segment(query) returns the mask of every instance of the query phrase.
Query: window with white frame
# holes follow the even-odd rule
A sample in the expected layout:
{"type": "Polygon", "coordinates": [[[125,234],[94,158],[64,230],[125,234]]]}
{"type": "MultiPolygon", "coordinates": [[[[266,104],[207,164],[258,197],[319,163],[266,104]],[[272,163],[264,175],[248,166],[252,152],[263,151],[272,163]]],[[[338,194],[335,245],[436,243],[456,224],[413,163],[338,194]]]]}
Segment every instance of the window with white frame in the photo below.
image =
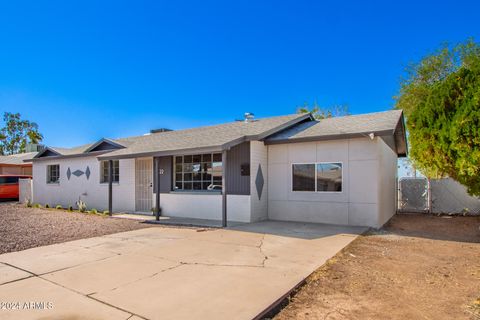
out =
{"type": "Polygon", "coordinates": [[[221,153],[208,153],[206,154],[202,154],[178,156],[174,156],[174,190],[207,190],[209,191],[222,189],[222,178],[223,170],[221,153]]]}
{"type": "MultiPolygon", "coordinates": [[[[108,183],[109,181],[109,160],[105,160],[100,162],[100,183],[108,183]]],[[[112,182],[115,183],[119,183],[119,173],[120,175],[119,166],[119,160],[113,160],[113,168],[112,166],[113,172],[113,177],[112,182]]]]}
{"type": "Polygon", "coordinates": [[[60,168],[58,164],[54,164],[56,165],[47,165],[47,183],[51,184],[55,184],[59,183],[60,168]]]}
{"type": "Polygon", "coordinates": [[[292,191],[305,191],[328,192],[342,192],[342,163],[336,162],[329,163],[317,163],[295,164],[292,165],[292,191]]]}

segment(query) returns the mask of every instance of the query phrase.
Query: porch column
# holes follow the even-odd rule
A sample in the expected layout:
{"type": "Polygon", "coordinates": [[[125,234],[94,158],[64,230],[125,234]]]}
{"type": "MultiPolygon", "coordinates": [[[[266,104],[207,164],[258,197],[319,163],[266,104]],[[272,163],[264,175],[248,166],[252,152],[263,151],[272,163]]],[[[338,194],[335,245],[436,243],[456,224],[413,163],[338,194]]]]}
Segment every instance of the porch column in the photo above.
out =
{"type": "Polygon", "coordinates": [[[226,187],[227,157],[227,151],[223,149],[222,154],[222,227],[227,227],[227,191],[226,187]]]}
{"type": "Polygon", "coordinates": [[[155,215],[156,221],[159,221],[160,211],[160,176],[161,178],[160,171],[160,159],[161,158],[158,157],[154,158],[154,170],[156,178],[156,190],[155,209],[155,215]]]}
{"type": "Polygon", "coordinates": [[[109,215],[111,216],[113,212],[113,204],[112,200],[113,190],[112,186],[113,182],[113,160],[109,160],[108,163],[108,203],[109,215]]]}

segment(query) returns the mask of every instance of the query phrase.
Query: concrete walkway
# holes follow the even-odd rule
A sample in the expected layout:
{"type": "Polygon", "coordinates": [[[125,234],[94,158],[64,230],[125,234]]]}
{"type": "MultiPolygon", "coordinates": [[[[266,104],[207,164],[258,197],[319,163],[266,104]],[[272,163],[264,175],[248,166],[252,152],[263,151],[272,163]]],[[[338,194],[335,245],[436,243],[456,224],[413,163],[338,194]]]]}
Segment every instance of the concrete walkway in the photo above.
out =
{"type": "Polygon", "coordinates": [[[225,229],[196,229],[165,227],[155,227],[42,247],[0,255],[0,303],[8,302],[12,304],[0,308],[0,319],[250,319],[255,317],[353,240],[365,229],[312,224],[289,223],[268,221],[225,229]]]}

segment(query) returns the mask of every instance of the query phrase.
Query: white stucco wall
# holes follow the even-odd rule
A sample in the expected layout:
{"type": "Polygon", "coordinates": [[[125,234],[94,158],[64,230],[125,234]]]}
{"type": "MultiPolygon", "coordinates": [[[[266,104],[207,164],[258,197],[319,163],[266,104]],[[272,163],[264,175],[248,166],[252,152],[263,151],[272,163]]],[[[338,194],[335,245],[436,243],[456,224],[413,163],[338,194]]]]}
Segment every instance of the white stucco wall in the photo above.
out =
{"type": "Polygon", "coordinates": [[[268,160],[268,219],[280,220],[313,222],[349,225],[374,226],[379,228],[392,214],[391,205],[395,206],[394,199],[395,185],[391,183],[395,178],[395,174],[392,170],[392,166],[396,166],[396,156],[392,157],[388,150],[393,153],[380,138],[358,138],[352,139],[272,145],[268,146],[269,153],[268,160]],[[313,163],[315,162],[343,162],[343,181],[342,192],[336,193],[308,192],[292,192],[292,163],[313,163]],[[393,200],[379,200],[393,195],[393,200]]]}
{"type": "Polygon", "coordinates": [[[161,193],[160,200],[162,211],[162,215],[173,217],[195,218],[200,219],[222,220],[222,198],[221,194],[195,193],[179,192],[173,192],[171,193],[161,193]]]}
{"type": "MultiPolygon", "coordinates": [[[[108,210],[108,184],[100,184],[100,162],[94,157],[79,157],[77,158],[35,161],[33,165],[33,202],[43,205],[48,204],[51,206],[62,205],[63,207],[74,206],[79,197],[86,202],[88,209],[95,208],[99,210],[108,210]],[[59,184],[46,184],[47,166],[51,164],[60,164],[60,180],[59,184]],[[69,180],[67,178],[67,171],[69,167],[72,173],[76,170],[81,170],[85,172],[88,165],[91,173],[88,181],[85,174],[78,177],[72,174],[69,180]]],[[[113,212],[133,212],[135,209],[135,159],[119,160],[120,170],[120,182],[117,184],[113,184],[113,212]]]]}
{"type": "Polygon", "coordinates": [[[247,195],[227,195],[227,221],[240,222],[244,222],[246,223],[251,222],[251,196],[247,195]]]}
{"type": "Polygon", "coordinates": [[[257,141],[250,141],[250,177],[251,177],[250,181],[251,199],[250,203],[251,207],[251,222],[265,220],[268,218],[268,172],[268,147],[263,142],[257,141]],[[260,165],[261,167],[264,183],[261,198],[258,197],[256,185],[256,180],[260,165]]]}

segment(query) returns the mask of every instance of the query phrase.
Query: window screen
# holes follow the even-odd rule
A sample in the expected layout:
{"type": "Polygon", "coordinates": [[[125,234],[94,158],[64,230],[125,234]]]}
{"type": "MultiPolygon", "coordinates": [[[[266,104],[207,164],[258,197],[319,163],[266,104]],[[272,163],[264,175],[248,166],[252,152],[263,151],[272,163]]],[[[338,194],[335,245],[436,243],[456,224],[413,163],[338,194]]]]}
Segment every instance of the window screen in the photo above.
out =
{"type": "MultiPolygon", "coordinates": [[[[109,181],[109,174],[108,169],[109,171],[109,165],[108,160],[104,160],[106,161],[101,161],[100,166],[100,182],[103,183],[108,183],[109,181]]],[[[119,160],[113,160],[113,178],[112,182],[117,183],[119,182],[119,160]]]]}
{"type": "Polygon", "coordinates": [[[315,164],[293,164],[293,169],[292,167],[293,173],[293,191],[315,191],[315,164]]]}
{"type": "Polygon", "coordinates": [[[310,163],[306,164],[292,164],[292,191],[306,191],[329,192],[342,192],[342,163],[310,163]]]}
{"type": "Polygon", "coordinates": [[[59,165],[48,165],[47,168],[47,183],[59,183],[59,176],[60,172],[59,165]]]}
{"type": "Polygon", "coordinates": [[[342,163],[319,163],[316,165],[317,169],[317,191],[336,192],[342,192],[342,163]]]}

